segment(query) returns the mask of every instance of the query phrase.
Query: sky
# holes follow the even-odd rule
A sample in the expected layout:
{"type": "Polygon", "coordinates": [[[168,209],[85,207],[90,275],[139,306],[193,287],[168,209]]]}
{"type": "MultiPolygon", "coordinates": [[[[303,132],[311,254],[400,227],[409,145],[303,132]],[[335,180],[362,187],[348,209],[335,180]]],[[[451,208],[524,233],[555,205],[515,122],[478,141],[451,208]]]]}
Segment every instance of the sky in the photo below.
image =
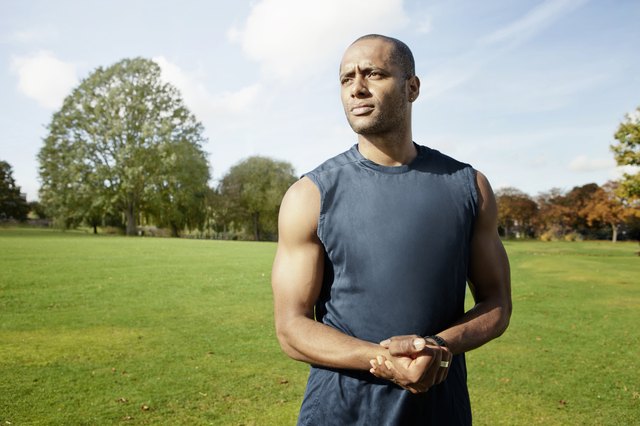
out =
{"type": "Polygon", "coordinates": [[[255,154],[289,162],[300,175],[356,143],[356,137],[347,124],[339,97],[338,67],[345,48],[360,35],[377,33],[399,38],[412,48],[422,93],[413,106],[413,140],[438,150],[483,171],[495,189],[511,186],[534,196],[554,188],[565,190],[592,182],[602,184],[621,175],[609,148],[619,123],[640,104],[640,0],[432,0],[338,0],[170,1],[114,0],[106,2],[74,0],[43,1],[27,0],[0,0],[0,159],[12,164],[15,180],[30,201],[38,199],[38,155],[53,113],[61,107],[64,97],[97,67],[107,67],[125,58],[143,57],[155,60],[162,68],[162,78],[178,87],[187,106],[204,126],[213,186],[237,163],[255,154]]]}

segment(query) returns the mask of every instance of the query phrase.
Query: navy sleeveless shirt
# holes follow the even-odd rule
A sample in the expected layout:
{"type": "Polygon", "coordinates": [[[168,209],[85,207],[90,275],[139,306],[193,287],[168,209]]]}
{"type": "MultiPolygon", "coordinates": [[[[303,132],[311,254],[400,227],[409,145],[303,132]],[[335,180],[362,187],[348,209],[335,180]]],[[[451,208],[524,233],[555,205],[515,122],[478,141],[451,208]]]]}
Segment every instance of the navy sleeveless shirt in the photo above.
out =
{"type": "MultiPolygon", "coordinates": [[[[315,308],[316,319],[351,336],[376,343],[395,335],[431,335],[446,329],[463,315],[468,263],[473,223],[477,213],[477,198],[474,169],[427,147],[416,145],[419,154],[410,164],[395,167],[381,166],[363,157],[355,144],[351,149],[327,161],[306,175],[320,189],[321,207],[317,232],[325,250],[325,268],[321,293],[315,308]]],[[[341,370],[312,366],[298,422],[303,425],[392,425],[471,424],[471,418],[464,355],[455,355],[446,381],[425,393],[414,395],[388,381],[376,378],[367,371],[341,370]]]]}

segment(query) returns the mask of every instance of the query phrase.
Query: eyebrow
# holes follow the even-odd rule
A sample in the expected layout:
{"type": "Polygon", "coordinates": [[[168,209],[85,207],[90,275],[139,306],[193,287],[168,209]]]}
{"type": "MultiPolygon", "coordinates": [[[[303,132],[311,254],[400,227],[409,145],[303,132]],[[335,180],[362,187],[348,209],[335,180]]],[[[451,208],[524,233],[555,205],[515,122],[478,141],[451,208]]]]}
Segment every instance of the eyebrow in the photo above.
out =
{"type": "Polygon", "coordinates": [[[359,73],[366,74],[369,72],[374,71],[382,72],[380,73],[387,75],[391,73],[383,68],[373,65],[367,65],[369,66],[362,67],[354,66],[346,71],[339,74],[339,78],[341,79],[347,76],[355,75],[356,71],[356,68],[359,69],[359,73]]]}

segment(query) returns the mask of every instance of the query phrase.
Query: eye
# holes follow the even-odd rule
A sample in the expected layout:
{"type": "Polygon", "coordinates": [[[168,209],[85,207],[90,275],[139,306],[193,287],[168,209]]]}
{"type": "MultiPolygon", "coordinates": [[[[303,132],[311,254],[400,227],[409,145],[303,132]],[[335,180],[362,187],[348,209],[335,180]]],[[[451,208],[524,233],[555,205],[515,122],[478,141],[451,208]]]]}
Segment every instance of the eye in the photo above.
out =
{"type": "Polygon", "coordinates": [[[350,77],[343,77],[340,81],[341,85],[345,86],[350,84],[352,82],[352,78],[350,77]]]}
{"type": "Polygon", "coordinates": [[[377,79],[382,77],[382,75],[380,72],[376,71],[371,71],[368,73],[368,77],[372,79],[377,79]]]}

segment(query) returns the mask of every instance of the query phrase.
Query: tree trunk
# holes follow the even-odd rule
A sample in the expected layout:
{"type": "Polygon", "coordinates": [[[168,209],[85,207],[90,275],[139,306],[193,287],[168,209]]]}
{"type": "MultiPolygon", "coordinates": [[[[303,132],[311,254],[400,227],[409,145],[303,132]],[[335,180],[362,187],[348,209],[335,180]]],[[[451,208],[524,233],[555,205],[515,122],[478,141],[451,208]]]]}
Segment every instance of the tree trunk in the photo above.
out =
{"type": "Polygon", "coordinates": [[[95,223],[93,226],[93,234],[97,234],[98,233],[97,230],[97,226],[95,223]]]}
{"type": "Polygon", "coordinates": [[[255,212],[253,216],[254,222],[254,235],[255,241],[260,241],[260,236],[259,217],[259,212],[255,212]]]}
{"type": "Polygon", "coordinates": [[[126,212],[125,210],[126,218],[126,235],[133,236],[137,235],[137,225],[136,218],[135,209],[133,201],[129,201],[127,205],[126,212]]]}
{"type": "Polygon", "coordinates": [[[179,237],[179,231],[177,226],[173,223],[171,223],[171,233],[172,237],[179,237]]]}
{"type": "Polygon", "coordinates": [[[613,223],[611,224],[612,228],[612,241],[613,243],[617,242],[618,227],[619,226],[613,223]]]}

